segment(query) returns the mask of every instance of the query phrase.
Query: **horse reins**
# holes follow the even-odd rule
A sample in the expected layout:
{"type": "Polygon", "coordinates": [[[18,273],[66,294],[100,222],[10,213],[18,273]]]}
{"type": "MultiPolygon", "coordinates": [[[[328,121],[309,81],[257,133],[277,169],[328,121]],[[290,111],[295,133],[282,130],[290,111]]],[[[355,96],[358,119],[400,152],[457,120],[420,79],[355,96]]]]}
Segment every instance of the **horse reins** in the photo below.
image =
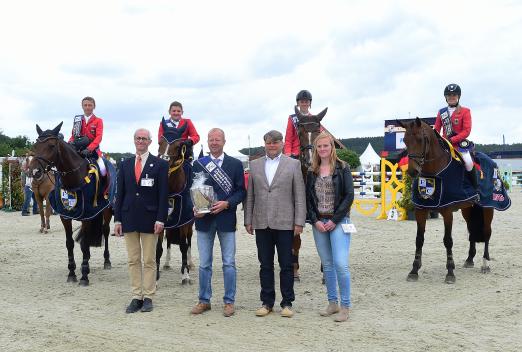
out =
{"type": "MultiPolygon", "coordinates": [[[[75,173],[75,172],[79,171],[82,166],[82,162],[75,168],[71,170],[67,171],[59,171],[57,164],[51,161],[39,156],[33,156],[38,162],[42,168],[43,172],[47,175],[52,169],[52,167],[56,167],[56,172],[63,177],[69,174],[75,173]],[[43,161],[47,166],[42,165],[43,161]]],[[[44,139],[37,138],[36,143],[42,143],[50,139],[54,139],[58,141],[58,144],[56,144],[57,150],[55,153],[57,153],[57,161],[61,160],[61,157],[59,145],[59,141],[58,137],[54,136],[49,136],[44,139]]]]}
{"type": "Polygon", "coordinates": [[[425,163],[425,162],[429,162],[435,160],[436,160],[436,158],[426,159],[429,149],[428,151],[429,145],[429,140],[425,133],[424,129],[422,129],[423,141],[423,149],[422,154],[414,153],[409,153],[407,154],[408,158],[412,159],[413,160],[422,168],[425,163]]]}

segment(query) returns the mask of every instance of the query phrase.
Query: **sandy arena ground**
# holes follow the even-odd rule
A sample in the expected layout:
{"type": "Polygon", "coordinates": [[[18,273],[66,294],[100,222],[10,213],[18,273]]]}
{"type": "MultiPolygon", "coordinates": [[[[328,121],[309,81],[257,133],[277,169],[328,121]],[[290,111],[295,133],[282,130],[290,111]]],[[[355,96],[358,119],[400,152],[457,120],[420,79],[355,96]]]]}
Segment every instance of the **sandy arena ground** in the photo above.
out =
{"type": "MultiPolygon", "coordinates": [[[[281,318],[278,311],[264,318],[256,318],[253,313],[259,305],[259,284],[255,240],[241,228],[237,235],[237,267],[238,271],[236,315],[230,318],[222,317],[223,284],[219,246],[215,246],[215,260],[213,310],[200,316],[191,316],[189,310],[197,302],[198,280],[197,269],[192,272],[193,285],[182,287],[179,269],[181,263],[178,247],[173,247],[173,270],[163,271],[152,313],[125,314],[124,310],[130,299],[124,239],[110,237],[112,270],[103,270],[103,251],[98,248],[92,249],[90,287],[67,283],[67,258],[64,233],[58,218],[52,217],[52,232],[46,235],[38,234],[39,220],[36,216],[23,217],[18,213],[0,212],[0,285],[2,289],[0,316],[0,351],[450,351],[521,351],[522,343],[522,192],[511,193],[513,204],[508,211],[495,213],[493,236],[490,244],[491,274],[480,274],[483,245],[479,245],[475,268],[463,269],[462,264],[467,254],[468,244],[464,221],[456,213],[453,232],[457,282],[453,285],[444,284],[446,252],[442,242],[443,228],[442,219],[429,220],[419,281],[415,283],[405,281],[413,260],[415,241],[415,221],[396,222],[381,220],[351,214],[359,232],[352,235],[351,262],[353,308],[348,322],[339,324],[317,314],[326,304],[325,287],[320,284],[319,263],[309,225],[305,231],[301,254],[302,280],[296,284],[295,316],[291,319],[281,318]]],[[[74,250],[78,268],[81,262],[81,252],[77,244],[74,250]]],[[[194,236],[193,258],[197,266],[196,240],[194,236]]]]}

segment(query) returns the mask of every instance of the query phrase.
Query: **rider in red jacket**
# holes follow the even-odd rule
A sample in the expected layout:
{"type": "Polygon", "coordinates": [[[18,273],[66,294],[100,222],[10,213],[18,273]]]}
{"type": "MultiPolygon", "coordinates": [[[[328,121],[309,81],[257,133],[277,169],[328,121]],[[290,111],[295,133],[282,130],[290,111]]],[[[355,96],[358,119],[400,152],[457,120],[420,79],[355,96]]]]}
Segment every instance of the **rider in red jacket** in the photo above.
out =
{"type": "Polygon", "coordinates": [[[465,166],[466,170],[470,175],[471,183],[477,188],[476,170],[474,167],[469,148],[470,143],[467,139],[470,135],[472,124],[470,109],[462,106],[459,103],[461,95],[461,89],[459,85],[455,84],[450,84],[445,87],[444,94],[448,106],[440,109],[437,115],[434,128],[439,134],[442,129],[442,135],[451,142],[454,147],[461,153],[465,166]]]}
{"type": "MultiPolygon", "coordinates": [[[[283,153],[288,156],[298,159],[300,154],[300,143],[297,128],[297,118],[295,114],[291,114],[288,118],[287,126],[285,136],[285,140],[283,153]]],[[[306,115],[310,115],[310,110],[312,99],[312,94],[307,90],[301,90],[296,97],[296,102],[301,114],[306,115]]],[[[323,131],[323,127],[321,126],[321,131],[323,131]]]]}
{"type": "Polygon", "coordinates": [[[82,108],[85,114],[75,116],[72,132],[69,142],[73,144],[80,154],[86,158],[96,156],[98,166],[103,177],[106,175],[106,169],[102,157],[102,153],[99,147],[103,137],[103,122],[102,118],[95,116],[93,112],[96,106],[94,98],[90,97],[86,97],[82,99],[82,108]]]}
{"type": "MultiPolygon", "coordinates": [[[[178,128],[183,127],[186,123],[187,127],[183,133],[182,138],[187,146],[187,148],[191,150],[193,145],[199,143],[200,137],[191,120],[186,118],[182,118],[183,111],[182,104],[176,101],[170,104],[169,110],[170,120],[166,123],[170,123],[174,127],[178,128]]],[[[158,144],[163,136],[164,131],[163,128],[162,123],[160,123],[158,134],[158,144]]]]}

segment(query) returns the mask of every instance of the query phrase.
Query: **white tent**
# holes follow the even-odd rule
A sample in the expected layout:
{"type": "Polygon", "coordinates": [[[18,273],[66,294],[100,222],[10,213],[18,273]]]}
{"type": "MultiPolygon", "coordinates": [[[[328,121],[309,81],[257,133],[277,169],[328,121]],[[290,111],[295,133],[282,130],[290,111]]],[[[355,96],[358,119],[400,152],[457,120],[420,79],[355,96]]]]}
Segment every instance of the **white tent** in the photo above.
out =
{"type": "Polygon", "coordinates": [[[374,166],[375,165],[379,165],[380,163],[381,158],[380,157],[375,151],[371,145],[371,143],[369,143],[365,151],[363,152],[359,158],[361,163],[361,165],[364,169],[370,165],[374,166]]]}

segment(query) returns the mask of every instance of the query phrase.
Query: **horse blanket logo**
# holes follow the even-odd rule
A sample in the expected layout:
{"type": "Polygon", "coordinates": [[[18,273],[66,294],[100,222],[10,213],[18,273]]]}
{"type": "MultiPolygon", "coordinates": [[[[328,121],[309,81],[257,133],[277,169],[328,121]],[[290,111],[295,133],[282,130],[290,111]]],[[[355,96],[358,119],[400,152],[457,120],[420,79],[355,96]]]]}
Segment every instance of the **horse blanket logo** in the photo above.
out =
{"type": "Polygon", "coordinates": [[[79,188],[72,190],[63,188],[61,178],[58,173],[55,180],[55,189],[51,191],[49,196],[51,207],[59,214],[65,218],[77,220],[88,220],[93,218],[106,208],[114,205],[116,186],[116,171],[114,167],[111,163],[104,159],[104,161],[107,171],[107,177],[104,182],[99,176],[98,167],[96,163],[90,164],[91,169],[85,179],[86,183],[79,188]]]}
{"type": "Polygon", "coordinates": [[[424,199],[428,199],[432,197],[433,196],[435,192],[436,186],[435,178],[419,177],[418,188],[419,195],[424,199]]]}

